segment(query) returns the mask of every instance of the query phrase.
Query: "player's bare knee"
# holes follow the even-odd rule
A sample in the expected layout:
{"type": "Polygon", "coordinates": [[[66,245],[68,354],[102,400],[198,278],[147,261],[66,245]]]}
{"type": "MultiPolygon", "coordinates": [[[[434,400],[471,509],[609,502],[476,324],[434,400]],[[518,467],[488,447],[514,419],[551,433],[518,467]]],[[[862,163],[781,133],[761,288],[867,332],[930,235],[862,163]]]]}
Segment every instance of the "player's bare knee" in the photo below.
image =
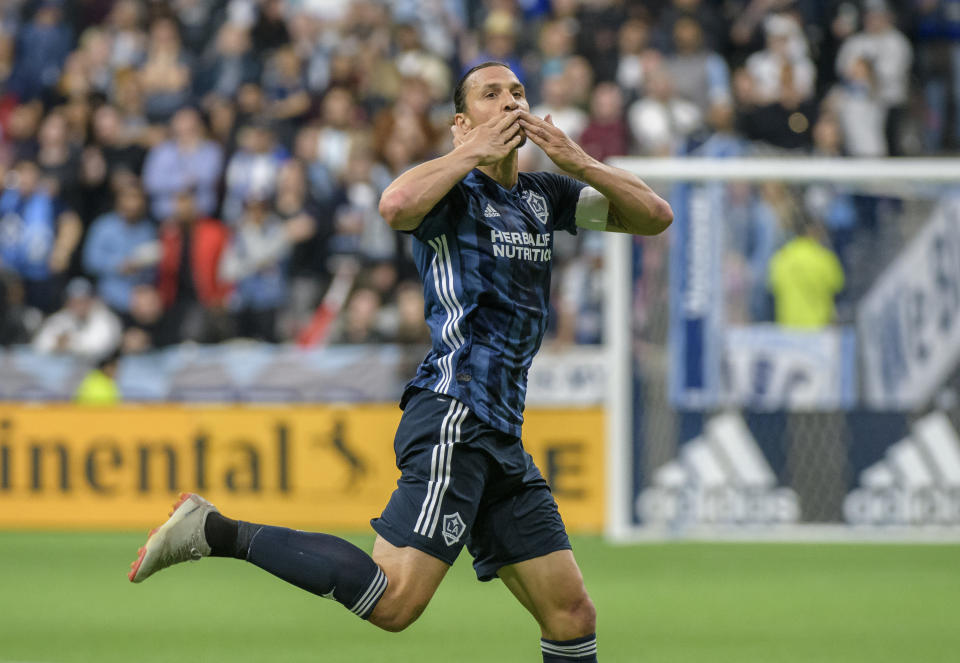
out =
{"type": "Polygon", "coordinates": [[[547,615],[543,623],[544,635],[550,639],[567,640],[595,633],[597,616],[595,605],[587,594],[583,593],[559,604],[547,615]]]}
{"type": "Polygon", "coordinates": [[[426,608],[426,604],[408,602],[404,603],[396,601],[392,601],[384,605],[378,605],[368,620],[376,626],[388,632],[399,632],[404,630],[416,621],[426,608]]]}
{"type": "Polygon", "coordinates": [[[572,620],[580,632],[579,635],[588,635],[596,631],[597,612],[594,603],[585,593],[574,605],[571,611],[572,620]]]}

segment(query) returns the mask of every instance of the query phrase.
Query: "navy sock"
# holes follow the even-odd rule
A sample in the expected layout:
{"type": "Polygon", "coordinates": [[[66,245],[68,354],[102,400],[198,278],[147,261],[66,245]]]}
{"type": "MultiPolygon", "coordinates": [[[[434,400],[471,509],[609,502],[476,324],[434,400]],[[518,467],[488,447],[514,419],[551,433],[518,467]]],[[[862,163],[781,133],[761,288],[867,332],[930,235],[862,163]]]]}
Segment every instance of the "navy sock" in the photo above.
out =
{"type": "Polygon", "coordinates": [[[574,661],[585,663],[597,663],[597,655],[596,634],[565,641],[554,641],[541,638],[541,649],[544,663],[567,663],[574,661]]]}
{"type": "Polygon", "coordinates": [[[238,521],[238,533],[235,548],[237,556],[300,588],[326,598],[332,598],[363,619],[367,619],[382,596],[388,584],[385,574],[366,552],[346,541],[330,535],[255,524],[238,521]]]}

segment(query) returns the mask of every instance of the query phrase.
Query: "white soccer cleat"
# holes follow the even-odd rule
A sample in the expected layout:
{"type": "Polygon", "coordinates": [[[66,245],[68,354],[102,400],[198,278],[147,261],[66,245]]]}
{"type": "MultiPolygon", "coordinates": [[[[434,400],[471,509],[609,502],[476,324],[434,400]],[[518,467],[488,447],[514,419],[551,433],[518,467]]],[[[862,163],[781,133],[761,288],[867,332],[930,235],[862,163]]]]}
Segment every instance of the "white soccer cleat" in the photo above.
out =
{"type": "Polygon", "coordinates": [[[211,550],[205,539],[204,526],[207,515],[211,512],[217,512],[217,508],[200,496],[192,493],[182,493],[178,502],[174,504],[168,520],[160,526],[151,530],[144,546],[139,549],[137,560],[132,563],[128,577],[131,582],[138,583],[160,570],[177,563],[199,559],[210,554],[211,550]]]}

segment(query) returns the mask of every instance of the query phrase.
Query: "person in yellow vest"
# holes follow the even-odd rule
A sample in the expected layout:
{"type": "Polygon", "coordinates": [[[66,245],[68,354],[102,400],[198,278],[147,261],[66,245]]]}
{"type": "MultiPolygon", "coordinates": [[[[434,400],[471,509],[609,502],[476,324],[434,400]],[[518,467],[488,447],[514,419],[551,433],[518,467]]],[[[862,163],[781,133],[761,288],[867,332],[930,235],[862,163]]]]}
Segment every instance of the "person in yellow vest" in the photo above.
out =
{"type": "Polygon", "coordinates": [[[74,400],[77,404],[84,405],[100,406],[115,405],[121,401],[121,395],[115,380],[119,357],[119,353],[115,352],[98,362],[97,366],[88,373],[80,383],[75,393],[74,400]]]}
{"type": "Polygon", "coordinates": [[[774,297],[776,323],[786,327],[801,329],[818,329],[833,323],[835,315],[834,298],[844,287],[844,276],[843,269],[836,255],[821,242],[822,234],[818,225],[805,220],[799,226],[797,235],[778,250],[769,261],[769,285],[774,297]]]}

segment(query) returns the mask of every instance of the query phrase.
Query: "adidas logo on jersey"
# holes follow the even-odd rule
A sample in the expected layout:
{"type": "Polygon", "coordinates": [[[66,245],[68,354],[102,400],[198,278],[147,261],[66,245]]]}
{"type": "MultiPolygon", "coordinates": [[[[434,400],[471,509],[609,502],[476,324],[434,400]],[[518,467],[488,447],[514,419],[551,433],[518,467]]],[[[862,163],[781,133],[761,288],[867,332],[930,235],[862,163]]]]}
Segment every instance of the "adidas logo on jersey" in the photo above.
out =
{"type": "Polygon", "coordinates": [[[890,446],[881,460],[865,468],[859,476],[859,487],[847,494],[843,509],[847,522],[856,525],[960,525],[960,438],[944,413],[934,412],[913,423],[909,436],[890,446]]]}
{"type": "Polygon", "coordinates": [[[488,203],[484,212],[484,216],[487,218],[497,217],[501,217],[501,214],[489,203],[488,203]]]}
{"type": "Polygon", "coordinates": [[[702,434],[681,446],[678,457],[662,466],[655,472],[652,484],[639,495],[637,509],[645,524],[667,526],[672,528],[702,525],[757,524],[797,523],[800,514],[798,498],[793,489],[778,487],[776,476],[743,419],[738,414],[722,414],[708,421],[702,434]]]}

